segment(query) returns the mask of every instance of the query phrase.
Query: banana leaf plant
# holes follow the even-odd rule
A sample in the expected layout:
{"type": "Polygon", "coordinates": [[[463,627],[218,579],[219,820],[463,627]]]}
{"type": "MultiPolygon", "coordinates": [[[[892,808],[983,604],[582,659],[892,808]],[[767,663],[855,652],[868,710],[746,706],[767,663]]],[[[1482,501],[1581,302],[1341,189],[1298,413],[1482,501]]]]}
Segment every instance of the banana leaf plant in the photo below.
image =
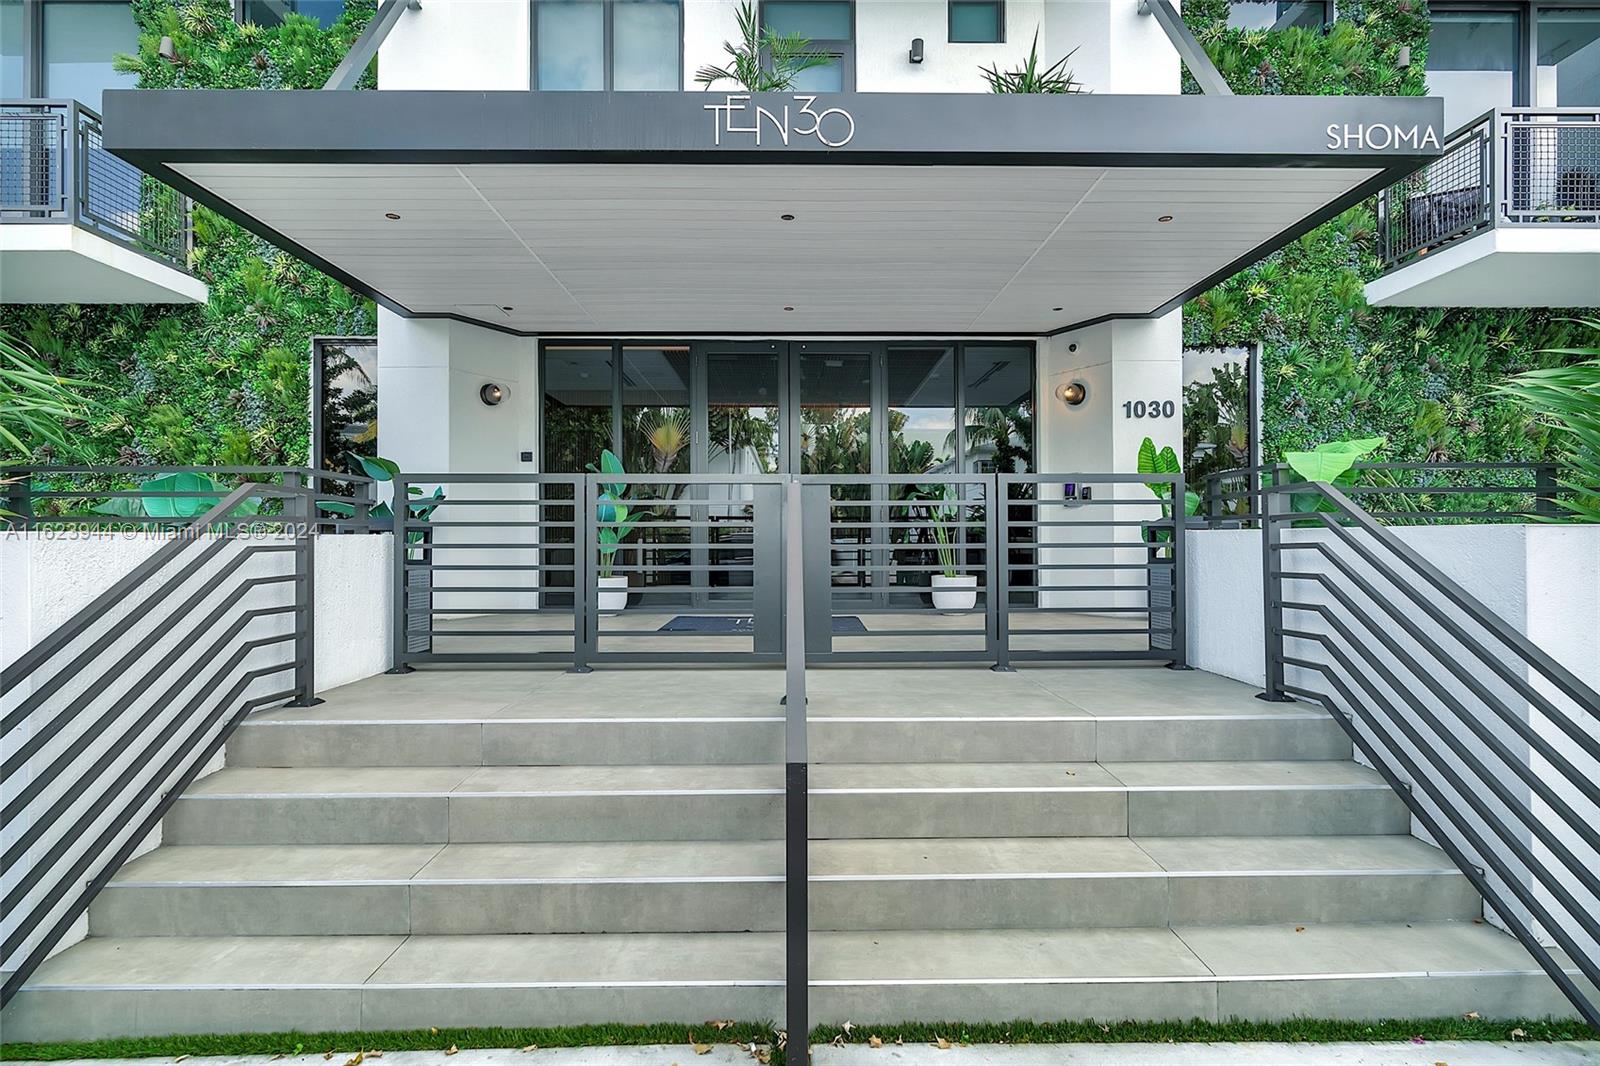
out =
{"type": "MultiPolygon", "coordinates": [[[[1172,446],[1165,446],[1158,451],[1151,437],[1146,437],[1141,443],[1137,457],[1137,473],[1174,475],[1182,472],[1181,462],[1172,446]]],[[[1172,499],[1176,482],[1164,481],[1145,484],[1161,502],[1163,523],[1173,518],[1172,499]]],[[[1198,514],[1201,506],[1201,498],[1198,493],[1186,488],[1183,513],[1185,517],[1198,514]]],[[[1172,539],[1173,529],[1159,528],[1152,531],[1149,542],[1166,542],[1172,539]]]]}
{"type": "MultiPolygon", "coordinates": [[[[442,487],[436,487],[431,495],[427,495],[421,487],[411,484],[408,488],[408,506],[410,517],[418,521],[426,522],[446,498],[442,487]]],[[[400,472],[398,464],[386,458],[355,456],[365,475],[376,481],[392,482],[400,472]]],[[[379,502],[368,508],[368,516],[373,528],[393,528],[394,510],[389,502],[379,502]]],[[[356,511],[356,505],[335,501],[318,501],[319,510],[341,518],[354,518],[356,511]]],[[[407,544],[421,544],[424,539],[424,530],[408,530],[406,538],[407,544]]]]}
{"type": "Polygon", "coordinates": [[[954,578],[959,575],[958,563],[959,547],[953,542],[952,529],[961,535],[966,527],[952,525],[960,520],[961,503],[956,486],[948,482],[935,485],[919,487],[907,498],[911,500],[928,501],[925,511],[929,520],[939,562],[944,577],[954,578]]]}
{"type": "MultiPolygon", "coordinates": [[[[608,578],[613,576],[616,554],[642,516],[640,512],[630,509],[626,501],[629,486],[624,482],[601,482],[595,519],[599,527],[597,537],[599,544],[599,577],[608,578]]],[[[591,463],[586,466],[590,473],[617,475],[625,474],[623,463],[611,450],[605,448],[602,452],[599,467],[591,463]]]]}
{"type": "MultiPolygon", "coordinates": [[[[1375,437],[1322,443],[1309,451],[1286,452],[1283,460],[1289,468],[1287,484],[1326,483],[1344,488],[1356,484],[1359,474],[1354,465],[1384,445],[1387,438],[1375,437]]],[[[1295,513],[1311,514],[1334,511],[1334,507],[1319,493],[1301,492],[1290,494],[1290,510],[1295,513]]],[[[1304,520],[1293,523],[1297,525],[1316,525],[1321,523],[1313,520],[1304,520]]]]}
{"type": "MultiPolygon", "coordinates": [[[[217,506],[234,487],[217,481],[206,474],[181,472],[162,476],[140,483],[139,490],[147,495],[136,497],[114,497],[92,508],[93,513],[125,517],[147,517],[183,522],[190,521],[217,506]],[[170,495],[174,493],[192,493],[197,495],[170,495]]],[[[232,517],[260,515],[261,503],[260,497],[247,497],[232,511],[232,517]]]]}

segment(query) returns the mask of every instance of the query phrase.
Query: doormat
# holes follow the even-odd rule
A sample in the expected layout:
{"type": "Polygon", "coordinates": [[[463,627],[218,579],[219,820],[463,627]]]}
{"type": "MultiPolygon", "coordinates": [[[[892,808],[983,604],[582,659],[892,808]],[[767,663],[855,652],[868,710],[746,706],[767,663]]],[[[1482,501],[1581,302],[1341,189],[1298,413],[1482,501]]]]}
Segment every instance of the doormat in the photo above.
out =
{"type": "MultiPolygon", "coordinates": [[[[752,634],[754,629],[753,616],[710,616],[689,615],[674,617],[660,627],[657,632],[690,632],[714,635],[731,635],[752,634]]],[[[832,616],[832,633],[837,634],[863,634],[869,631],[857,616],[832,616]]]]}

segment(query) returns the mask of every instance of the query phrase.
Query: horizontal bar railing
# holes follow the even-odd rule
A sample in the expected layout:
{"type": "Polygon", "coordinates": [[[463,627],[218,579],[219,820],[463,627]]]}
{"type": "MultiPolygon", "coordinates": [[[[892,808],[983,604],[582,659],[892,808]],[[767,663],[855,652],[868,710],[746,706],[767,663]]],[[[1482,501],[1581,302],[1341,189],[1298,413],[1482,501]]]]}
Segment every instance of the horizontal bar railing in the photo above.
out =
{"type": "MultiPolygon", "coordinates": [[[[1353,483],[1339,485],[1342,491],[1361,500],[1368,515],[1388,525],[1455,523],[1525,522],[1531,519],[1560,519],[1572,513],[1567,504],[1573,493],[1560,484],[1560,465],[1553,462],[1358,462],[1352,466],[1353,483]]],[[[1287,464],[1275,463],[1215,472],[1207,476],[1201,489],[1199,521],[1210,528],[1259,524],[1262,491],[1269,486],[1295,480],[1287,464]]],[[[1301,507],[1315,506],[1307,496],[1301,507]]],[[[1315,521],[1309,510],[1303,517],[1315,521]]]]}
{"type": "Polygon", "coordinates": [[[1269,486],[1262,505],[1267,700],[1308,699],[1326,707],[1510,930],[1590,1024],[1600,1024],[1600,1009],[1579,979],[1600,987],[1600,703],[1600,694],[1420,553],[1342,487],[1320,482],[1269,486]],[[1297,497],[1316,501],[1315,509],[1292,504],[1297,497]],[[1565,953],[1565,961],[1545,945],[1551,941],[1565,953]]]}
{"type": "Polygon", "coordinates": [[[1442,154],[1416,173],[1381,192],[1378,202],[1378,231],[1381,259],[1391,270],[1466,237],[1500,226],[1600,226],[1600,108],[1551,108],[1505,108],[1487,112],[1446,139],[1442,154]]]}
{"type": "Polygon", "coordinates": [[[191,237],[189,201],[174,189],[150,177],[104,148],[101,116],[74,100],[0,100],[0,219],[7,223],[68,223],[78,225],[187,272],[191,237]]]}
{"type": "Polygon", "coordinates": [[[262,706],[287,701],[303,706],[317,702],[315,685],[313,512],[320,497],[289,472],[281,485],[244,481],[166,537],[156,549],[82,609],[0,670],[0,735],[6,742],[0,773],[0,823],[7,841],[0,866],[5,872],[0,910],[0,966],[7,974],[0,1000],[8,1001],[85,912],[95,895],[144,841],[186,786],[201,773],[243,717],[262,706]],[[275,514],[265,517],[255,505],[271,501],[275,514]]]}
{"type": "Polygon", "coordinates": [[[319,532],[369,532],[384,526],[371,520],[371,510],[377,503],[377,482],[370,477],[284,466],[68,465],[10,465],[0,468],[0,523],[16,529],[54,529],[113,530],[182,528],[241,482],[275,485],[297,490],[292,496],[265,495],[247,499],[242,510],[273,521],[283,516],[286,499],[298,499],[301,488],[312,492],[319,532]]]}

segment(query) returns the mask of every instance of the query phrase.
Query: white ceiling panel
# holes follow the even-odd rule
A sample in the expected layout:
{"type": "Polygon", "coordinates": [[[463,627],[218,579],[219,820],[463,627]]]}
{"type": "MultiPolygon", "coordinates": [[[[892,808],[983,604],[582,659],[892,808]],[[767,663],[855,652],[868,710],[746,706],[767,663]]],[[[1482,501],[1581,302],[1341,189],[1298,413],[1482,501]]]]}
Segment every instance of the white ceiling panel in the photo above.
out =
{"type": "Polygon", "coordinates": [[[800,332],[1043,333],[1102,315],[1146,315],[1348,194],[1377,173],[1373,169],[551,164],[437,165],[174,163],[172,168],[361,284],[414,312],[464,315],[531,333],[800,332]]]}

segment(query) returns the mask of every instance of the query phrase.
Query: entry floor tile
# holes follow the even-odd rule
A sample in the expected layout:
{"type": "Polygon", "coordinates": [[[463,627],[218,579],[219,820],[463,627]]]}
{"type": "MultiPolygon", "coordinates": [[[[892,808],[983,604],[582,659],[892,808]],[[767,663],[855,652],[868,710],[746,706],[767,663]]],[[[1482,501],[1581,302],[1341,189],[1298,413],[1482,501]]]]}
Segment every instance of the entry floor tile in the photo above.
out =
{"type": "Polygon", "coordinates": [[[886,669],[867,668],[807,670],[808,716],[816,717],[843,715],[889,716],[1082,716],[1081,710],[1056,694],[1036,684],[1024,673],[995,673],[978,664],[961,667],[886,669]]]}
{"type": "Polygon", "coordinates": [[[1253,698],[1260,688],[1202,671],[1173,671],[1161,666],[1120,666],[1090,665],[1067,667],[1024,666],[1021,673],[1032,682],[1069,701],[1095,716],[1306,713],[1307,705],[1297,703],[1271,703],[1253,698]]]}
{"type": "Polygon", "coordinates": [[[546,717],[610,718],[619,717],[781,716],[785,677],[779,669],[693,669],[647,670],[602,668],[588,674],[560,673],[528,695],[511,701],[493,713],[495,718],[546,717]]]}

